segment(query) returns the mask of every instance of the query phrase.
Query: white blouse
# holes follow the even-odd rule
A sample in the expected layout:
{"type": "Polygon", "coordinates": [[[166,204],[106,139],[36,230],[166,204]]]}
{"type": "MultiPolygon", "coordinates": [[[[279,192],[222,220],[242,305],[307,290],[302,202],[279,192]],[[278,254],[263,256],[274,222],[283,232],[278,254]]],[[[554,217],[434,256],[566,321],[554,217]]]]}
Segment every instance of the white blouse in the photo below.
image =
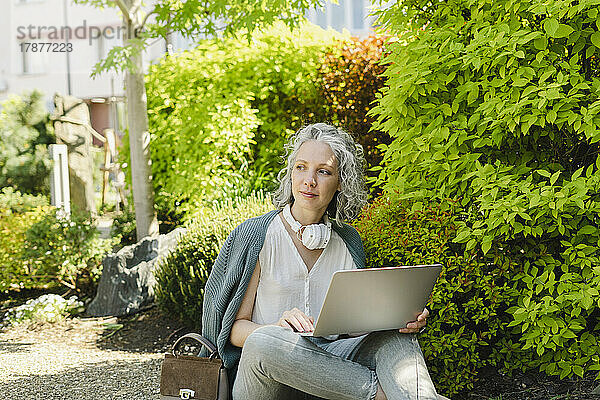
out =
{"type": "Polygon", "coordinates": [[[307,267],[294,244],[279,215],[273,219],[267,230],[264,244],[259,255],[260,275],[252,317],[252,321],[259,324],[275,324],[281,317],[283,312],[295,307],[303,311],[306,315],[314,317],[316,322],[332,276],[335,271],[353,269],[357,268],[354,261],[341,237],[332,229],[331,239],[309,272],[307,267]]]}

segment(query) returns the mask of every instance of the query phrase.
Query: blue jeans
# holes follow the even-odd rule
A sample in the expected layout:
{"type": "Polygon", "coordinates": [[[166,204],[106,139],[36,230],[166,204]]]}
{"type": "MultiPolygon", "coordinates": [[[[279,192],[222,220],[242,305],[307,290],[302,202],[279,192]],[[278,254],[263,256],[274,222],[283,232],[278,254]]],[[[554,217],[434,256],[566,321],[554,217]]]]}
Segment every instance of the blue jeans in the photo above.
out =
{"type": "Polygon", "coordinates": [[[289,328],[274,326],[264,326],[255,330],[245,341],[233,389],[233,400],[310,399],[370,400],[375,398],[378,381],[389,400],[435,400],[437,395],[424,361],[419,345],[414,335],[402,334],[395,330],[370,333],[351,353],[341,357],[335,353],[347,353],[333,342],[323,340],[317,341],[298,335],[289,328]]]}

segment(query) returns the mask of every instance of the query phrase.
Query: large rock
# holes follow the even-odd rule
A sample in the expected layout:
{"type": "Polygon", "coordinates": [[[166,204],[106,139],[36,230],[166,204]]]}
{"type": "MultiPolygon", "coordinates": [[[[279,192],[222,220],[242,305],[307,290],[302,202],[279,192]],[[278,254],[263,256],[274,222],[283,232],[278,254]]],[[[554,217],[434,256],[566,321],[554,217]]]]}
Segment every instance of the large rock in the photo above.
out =
{"type": "Polygon", "coordinates": [[[106,256],[103,261],[103,270],[99,283],[96,296],[88,307],[87,312],[90,316],[121,316],[131,314],[152,303],[154,299],[154,288],[156,281],[154,275],[156,262],[174,248],[181,235],[185,232],[185,228],[178,228],[170,233],[153,238],[148,237],[135,244],[123,248],[116,253],[106,256]]]}

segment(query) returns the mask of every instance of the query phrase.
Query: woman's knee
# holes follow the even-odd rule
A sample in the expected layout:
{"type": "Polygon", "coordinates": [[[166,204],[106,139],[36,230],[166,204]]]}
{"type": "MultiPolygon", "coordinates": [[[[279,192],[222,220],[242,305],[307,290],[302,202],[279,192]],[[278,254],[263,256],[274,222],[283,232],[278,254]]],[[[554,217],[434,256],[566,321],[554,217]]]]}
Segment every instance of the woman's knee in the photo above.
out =
{"type": "Polygon", "coordinates": [[[389,358],[390,355],[395,355],[401,359],[413,358],[415,357],[420,358],[422,355],[418,341],[415,335],[402,333],[394,330],[378,332],[378,336],[372,342],[373,349],[376,359],[385,358],[389,358]]]}
{"type": "Polygon", "coordinates": [[[234,400],[247,398],[247,392],[243,384],[242,380],[243,378],[238,375],[235,380],[233,384],[232,391],[232,397],[234,400]]]}
{"type": "Polygon", "coordinates": [[[281,347],[280,341],[291,331],[279,326],[263,326],[252,332],[245,340],[242,350],[242,359],[246,362],[251,360],[256,361],[263,361],[267,358],[271,358],[274,354],[274,350],[281,347]]]}

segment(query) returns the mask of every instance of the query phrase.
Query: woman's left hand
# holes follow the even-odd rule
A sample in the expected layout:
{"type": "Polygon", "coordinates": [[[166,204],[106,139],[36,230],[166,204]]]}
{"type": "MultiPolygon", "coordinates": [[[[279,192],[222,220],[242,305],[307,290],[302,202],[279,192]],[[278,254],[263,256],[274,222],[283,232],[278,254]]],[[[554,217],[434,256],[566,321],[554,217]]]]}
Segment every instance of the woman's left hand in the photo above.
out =
{"type": "Polygon", "coordinates": [[[425,308],[421,314],[417,316],[417,317],[416,321],[411,322],[407,323],[407,324],[406,328],[403,328],[399,329],[399,332],[404,333],[418,333],[422,328],[426,326],[426,321],[429,315],[429,311],[425,308]]]}

